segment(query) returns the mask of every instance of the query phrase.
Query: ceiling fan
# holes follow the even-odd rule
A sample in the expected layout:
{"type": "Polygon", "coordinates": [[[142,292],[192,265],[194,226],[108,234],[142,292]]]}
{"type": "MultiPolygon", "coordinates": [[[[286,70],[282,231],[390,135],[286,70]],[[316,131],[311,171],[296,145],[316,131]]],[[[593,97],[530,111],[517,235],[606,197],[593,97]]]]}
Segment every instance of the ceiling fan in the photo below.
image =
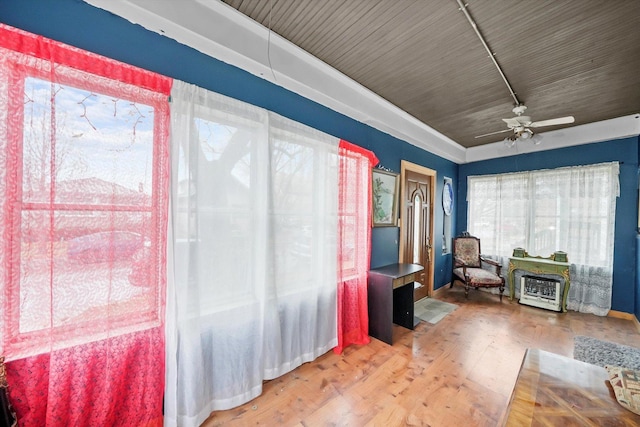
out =
{"type": "Polygon", "coordinates": [[[575,120],[573,116],[569,116],[539,121],[532,121],[530,116],[523,115],[527,108],[523,103],[515,106],[512,110],[516,117],[502,119],[507,125],[508,129],[476,136],[475,138],[479,138],[506,132],[514,132],[504,140],[508,145],[513,146],[518,139],[525,140],[530,139],[535,143],[539,143],[540,136],[535,134],[532,128],[537,128],[541,127],[573,123],[575,120]]]}

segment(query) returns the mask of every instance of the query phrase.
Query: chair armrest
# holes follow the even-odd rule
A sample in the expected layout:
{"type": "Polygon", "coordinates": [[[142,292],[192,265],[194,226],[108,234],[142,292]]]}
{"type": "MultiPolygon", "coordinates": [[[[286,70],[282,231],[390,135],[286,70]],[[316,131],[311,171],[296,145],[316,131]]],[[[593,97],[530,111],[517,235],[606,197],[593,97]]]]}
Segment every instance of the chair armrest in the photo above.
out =
{"type": "Polygon", "coordinates": [[[481,256],[480,258],[481,260],[482,261],[497,267],[502,267],[501,263],[498,262],[494,260],[481,256]]]}
{"type": "Polygon", "coordinates": [[[497,261],[480,256],[481,263],[484,262],[491,265],[495,267],[496,273],[496,275],[500,276],[501,272],[502,264],[497,261]]]}
{"type": "Polygon", "coordinates": [[[464,262],[464,261],[457,257],[454,257],[454,261],[453,259],[454,264],[454,268],[458,268],[462,267],[462,272],[464,277],[467,278],[468,276],[467,270],[467,266],[464,262]]]}

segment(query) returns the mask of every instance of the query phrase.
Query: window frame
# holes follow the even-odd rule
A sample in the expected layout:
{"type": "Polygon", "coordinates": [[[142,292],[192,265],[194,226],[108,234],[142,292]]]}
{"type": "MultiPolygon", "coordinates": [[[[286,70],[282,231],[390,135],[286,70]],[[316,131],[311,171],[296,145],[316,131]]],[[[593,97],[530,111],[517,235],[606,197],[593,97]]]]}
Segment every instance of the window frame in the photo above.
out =
{"type": "MultiPolygon", "coordinates": [[[[23,194],[23,166],[24,158],[23,145],[25,134],[25,98],[8,97],[7,110],[19,113],[18,126],[8,126],[5,206],[6,229],[11,238],[4,242],[7,270],[5,274],[4,295],[7,312],[3,322],[2,347],[5,353],[27,356],[44,350],[86,343],[123,334],[157,327],[162,323],[164,292],[159,286],[165,275],[159,267],[166,245],[166,239],[159,231],[161,221],[166,222],[161,211],[164,204],[157,201],[168,191],[162,188],[162,181],[168,181],[168,177],[162,177],[157,168],[165,171],[168,157],[167,134],[163,134],[160,122],[169,118],[167,97],[159,91],[139,85],[134,81],[125,81],[58,63],[44,61],[49,70],[41,70],[28,63],[34,59],[19,53],[10,51],[2,65],[12,71],[7,83],[10,93],[24,93],[27,79],[34,78],[52,84],[57,84],[114,98],[153,108],[152,184],[149,205],[112,205],[85,203],[68,203],[52,200],[47,203],[25,201],[23,194]],[[53,316],[48,328],[20,333],[21,315],[21,268],[23,264],[22,241],[23,213],[41,211],[51,218],[58,212],[73,211],[98,212],[130,212],[143,215],[150,214],[150,232],[151,261],[156,267],[150,269],[152,276],[149,280],[155,285],[155,303],[142,313],[125,313],[108,317],[110,327],[108,331],[100,326],[105,317],[53,327],[53,316]],[[126,93],[120,93],[108,85],[109,81],[118,83],[118,88],[126,87],[126,93]],[[73,76],[57,71],[61,69],[73,70],[73,76]],[[8,167],[13,163],[18,167],[8,167]]],[[[76,55],[87,55],[91,61],[95,55],[73,49],[76,55]]],[[[49,106],[51,112],[58,109],[54,98],[49,106]]],[[[53,131],[52,138],[58,136],[53,131]]]]}
{"type": "MultiPolygon", "coordinates": [[[[605,163],[521,172],[473,176],[468,176],[467,197],[467,227],[470,233],[482,238],[479,229],[486,228],[481,224],[490,224],[473,218],[473,196],[474,185],[479,185],[490,180],[496,180],[497,185],[496,190],[506,183],[501,181],[511,177],[513,181],[507,181],[506,185],[517,186],[518,181],[524,182],[520,191],[525,193],[517,201],[525,205],[526,211],[521,215],[524,219],[522,226],[522,241],[511,243],[513,247],[508,252],[500,252],[499,248],[494,251],[487,251],[487,244],[483,244],[483,252],[490,256],[507,257],[513,256],[511,252],[516,246],[523,247],[533,256],[549,256],[554,253],[538,253],[548,248],[536,248],[536,241],[539,234],[549,228],[536,229],[536,225],[541,220],[554,223],[554,234],[553,239],[556,243],[555,248],[563,236],[575,231],[575,222],[570,220],[563,214],[569,207],[574,206],[576,200],[581,199],[581,195],[563,195],[571,185],[575,185],[575,178],[571,178],[573,173],[601,174],[604,180],[599,184],[611,187],[620,185],[612,180],[611,171],[605,168],[615,168],[617,174],[617,162],[605,163]],[[553,215],[544,213],[541,200],[546,200],[538,194],[540,179],[552,179],[553,184],[561,183],[566,186],[552,186],[553,202],[556,206],[553,215]],[[559,181],[559,177],[566,174],[566,179],[559,181]],[[564,223],[567,228],[561,228],[564,223]]],[[[604,215],[600,212],[586,211],[590,214],[588,218],[579,218],[595,223],[602,228],[608,223],[610,212],[604,215]]],[[[587,264],[575,254],[570,256],[572,263],[578,265],[588,265],[594,267],[607,267],[603,262],[606,257],[600,257],[597,263],[593,263],[593,259],[587,264]]],[[[557,247],[553,250],[570,251],[569,244],[562,247],[557,247]]],[[[496,210],[503,196],[496,194],[496,210]]],[[[494,217],[491,227],[500,225],[499,219],[494,217]]],[[[497,233],[499,229],[494,229],[493,234],[497,233]]],[[[612,193],[612,197],[618,196],[612,193]]]]}

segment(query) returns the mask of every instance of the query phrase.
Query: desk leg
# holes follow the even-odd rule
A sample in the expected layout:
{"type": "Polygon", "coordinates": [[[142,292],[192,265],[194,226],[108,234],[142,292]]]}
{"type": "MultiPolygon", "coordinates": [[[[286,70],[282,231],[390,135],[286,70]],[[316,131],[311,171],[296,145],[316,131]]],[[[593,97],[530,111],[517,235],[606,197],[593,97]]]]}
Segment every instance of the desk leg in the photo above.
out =
{"type": "Polygon", "coordinates": [[[369,335],[382,341],[390,345],[392,344],[392,330],[393,308],[393,293],[391,283],[387,280],[382,279],[376,276],[369,277],[368,292],[369,335]]]}

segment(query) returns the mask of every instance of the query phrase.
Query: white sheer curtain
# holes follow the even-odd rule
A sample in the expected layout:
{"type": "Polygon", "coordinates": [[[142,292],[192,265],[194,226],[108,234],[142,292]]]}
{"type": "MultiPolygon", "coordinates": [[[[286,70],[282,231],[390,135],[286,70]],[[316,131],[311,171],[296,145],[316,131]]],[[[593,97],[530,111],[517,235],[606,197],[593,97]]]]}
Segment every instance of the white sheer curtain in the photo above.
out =
{"type": "Polygon", "coordinates": [[[178,81],[173,82],[171,108],[172,124],[171,235],[170,259],[173,263],[169,279],[167,314],[167,378],[165,402],[165,425],[198,426],[214,410],[229,409],[260,395],[263,380],[277,377],[325,353],[337,344],[336,305],[337,251],[338,139],[261,109],[178,81]]]}
{"type": "Polygon", "coordinates": [[[611,307],[611,293],[613,278],[613,255],[616,199],[619,194],[619,163],[602,164],[498,175],[468,177],[468,226],[470,233],[480,238],[483,253],[500,258],[506,267],[514,247],[524,247],[530,255],[547,257],[558,250],[567,252],[571,266],[571,285],[567,301],[568,309],[605,316],[611,307]]]}
{"type": "MultiPolygon", "coordinates": [[[[530,221],[530,211],[529,172],[493,175],[473,176],[468,178],[468,231],[473,235],[481,239],[481,246],[482,254],[498,261],[502,264],[502,275],[507,276],[509,259],[515,247],[527,247],[526,237],[530,221]]],[[[482,289],[487,292],[498,293],[498,289],[482,289]]],[[[519,290],[516,286],[516,295],[519,295],[519,290]]]]}
{"type": "Polygon", "coordinates": [[[529,173],[513,173],[498,175],[474,176],[468,178],[468,229],[470,233],[481,239],[481,247],[483,254],[506,259],[511,255],[514,247],[524,247],[528,244],[525,241],[529,224],[530,201],[529,186],[529,173]]]}

